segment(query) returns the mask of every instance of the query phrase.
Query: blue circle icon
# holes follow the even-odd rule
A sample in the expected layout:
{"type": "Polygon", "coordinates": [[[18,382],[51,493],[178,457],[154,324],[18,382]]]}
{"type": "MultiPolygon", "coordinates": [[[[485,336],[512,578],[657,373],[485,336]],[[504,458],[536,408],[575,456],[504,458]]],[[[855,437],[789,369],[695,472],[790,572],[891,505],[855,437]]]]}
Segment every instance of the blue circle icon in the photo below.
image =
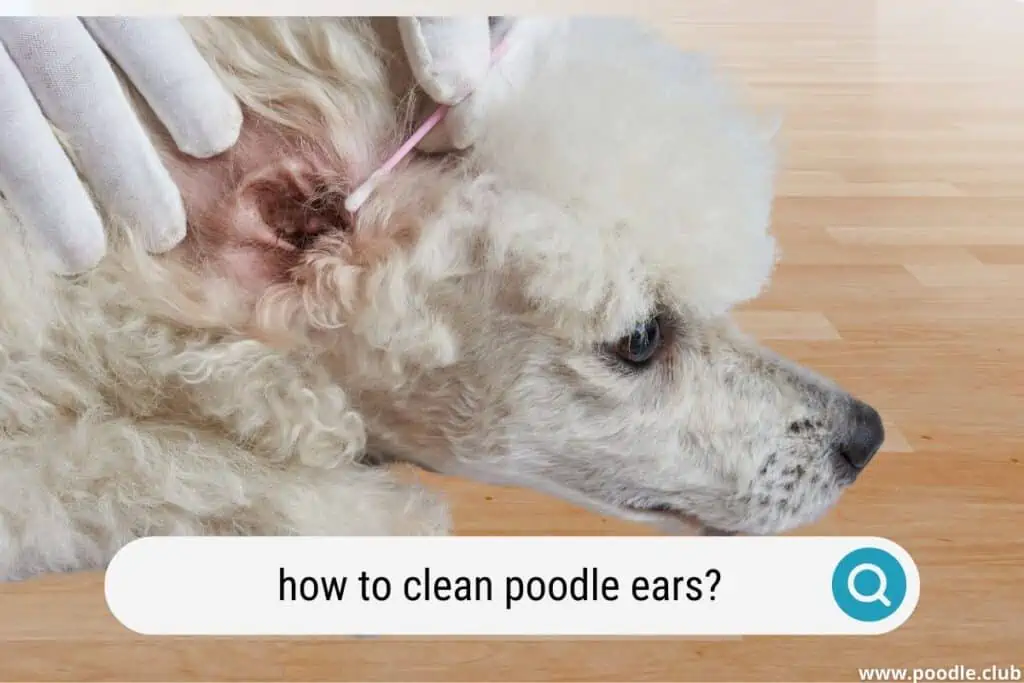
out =
{"type": "Polygon", "coordinates": [[[838,564],[832,576],[832,592],[837,605],[848,616],[861,622],[875,622],[885,619],[897,611],[906,597],[907,587],[906,573],[899,560],[887,551],[872,547],[865,547],[849,552],[838,564]]]}

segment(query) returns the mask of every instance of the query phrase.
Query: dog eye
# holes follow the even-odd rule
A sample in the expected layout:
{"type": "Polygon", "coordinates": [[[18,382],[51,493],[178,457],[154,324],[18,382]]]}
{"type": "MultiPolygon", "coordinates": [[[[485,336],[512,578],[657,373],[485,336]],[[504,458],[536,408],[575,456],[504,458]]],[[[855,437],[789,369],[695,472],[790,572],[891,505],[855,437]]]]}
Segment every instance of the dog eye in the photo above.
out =
{"type": "Polygon", "coordinates": [[[660,347],[662,342],[661,318],[655,317],[637,326],[631,334],[620,339],[615,346],[615,353],[623,360],[632,365],[643,365],[649,362],[660,347]]]}

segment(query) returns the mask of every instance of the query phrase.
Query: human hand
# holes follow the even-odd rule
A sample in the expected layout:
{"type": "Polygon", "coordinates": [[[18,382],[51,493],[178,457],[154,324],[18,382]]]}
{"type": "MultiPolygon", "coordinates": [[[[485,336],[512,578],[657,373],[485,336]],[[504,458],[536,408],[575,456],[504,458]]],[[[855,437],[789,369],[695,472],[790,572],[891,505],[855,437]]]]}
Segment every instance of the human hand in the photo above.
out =
{"type": "Polygon", "coordinates": [[[229,149],[238,139],[242,120],[241,108],[199,53],[184,28],[174,19],[0,17],[0,192],[22,221],[58,255],[64,274],[80,273],[96,265],[105,253],[106,243],[101,211],[138,229],[142,245],[155,254],[174,248],[185,236],[186,218],[180,194],[119,83],[107,55],[116,62],[159,119],[180,151],[196,158],[208,158],[229,149]],[[63,133],[82,175],[82,179],[60,144],[51,125],[63,133]]]}
{"type": "Polygon", "coordinates": [[[494,26],[488,17],[403,17],[397,20],[401,38],[413,74],[422,89],[435,103],[452,106],[443,121],[434,128],[419,145],[420,149],[430,152],[460,150],[471,146],[479,134],[480,123],[487,109],[514,92],[528,75],[530,65],[546,40],[550,40],[563,24],[562,20],[546,18],[522,18],[512,21],[504,35],[505,49],[501,58],[492,67],[491,58],[494,26]]]}

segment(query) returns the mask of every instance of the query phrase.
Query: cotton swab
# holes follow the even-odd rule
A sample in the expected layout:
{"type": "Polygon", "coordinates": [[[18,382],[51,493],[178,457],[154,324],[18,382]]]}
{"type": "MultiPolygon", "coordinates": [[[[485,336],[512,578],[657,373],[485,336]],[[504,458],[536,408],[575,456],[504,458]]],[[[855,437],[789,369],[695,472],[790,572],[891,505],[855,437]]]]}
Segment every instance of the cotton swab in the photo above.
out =
{"type": "MultiPolygon", "coordinates": [[[[429,132],[445,119],[451,108],[449,105],[439,105],[431,114],[391,156],[359,186],[347,197],[344,203],[345,209],[352,214],[356,213],[372,194],[387,175],[396,168],[401,161],[410,154],[429,132]]],[[[492,50],[491,59],[492,66],[505,52],[507,48],[507,33],[492,50]]]]}

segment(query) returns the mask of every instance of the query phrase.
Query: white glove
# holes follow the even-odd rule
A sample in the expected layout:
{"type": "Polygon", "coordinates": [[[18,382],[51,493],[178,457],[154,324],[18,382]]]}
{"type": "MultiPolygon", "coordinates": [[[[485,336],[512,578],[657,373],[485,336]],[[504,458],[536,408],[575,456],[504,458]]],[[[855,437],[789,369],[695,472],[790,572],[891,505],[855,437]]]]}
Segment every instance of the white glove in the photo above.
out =
{"type": "Polygon", "coordinates": [[[154,112],[182,153],[205,159],[229,149],[237,140],[243,119],[240,107],[198,52],[184,28],[176,19],[60,18],[0,18],[0,192],[27,226],[38,231],[46,246],[55,251],[68,275],[88,270],[104,256],[106,240],[100,214],[72,164],[55,137],[50,124],[64,132],[84,179],[101,210],[138,228],[141,243],[152,252],[160,253],[177,245],[186,233],[186,217],[179,192],[131,107],[107,58],[117,63],[154,112]]]}
{"type": "Polygon", "coordinates": [[[472,145],[479,133],[479,124],[488,107],[494,106],[501,99],[513,94],[527,76],[533,60],[543,48],[544,41],[551,40],[565,24],[564,20],[547,18],[521,18],[513,21],[505,37],[506,51],[491,68],[492,28],[489,17],[401,17],[397,23],[412,73],[425,93],[438,104],[453,105],[444,120],[418,145],[422,150],[432,152],[464,149],[472,145]]]}

